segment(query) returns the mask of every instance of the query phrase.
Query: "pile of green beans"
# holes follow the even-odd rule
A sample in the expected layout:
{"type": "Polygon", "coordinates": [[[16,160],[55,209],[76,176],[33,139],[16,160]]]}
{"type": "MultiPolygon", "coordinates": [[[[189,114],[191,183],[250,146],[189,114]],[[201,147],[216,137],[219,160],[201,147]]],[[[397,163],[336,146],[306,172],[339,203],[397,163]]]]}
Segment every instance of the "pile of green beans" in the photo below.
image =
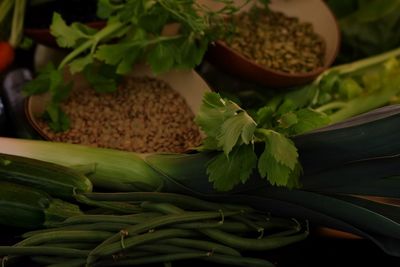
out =
{"type": "Polygon", "coordinates": [[[270,267],[275,265],[264,259],[247,257],[245,254],[252,251],[262,251],[279,248],[305,239],[308,234],[307,223],[301,223],[293,219],[277,218],[245,206],[209,202],[192,197],[175,194],[154,192],[136,192],[134,193],[91,193],[79,195],[77,199],[87,204],[92,202],[95,207],[103,207],[83,215],[71,217],[49,228],[26,232],[21,241],[12,246],[0,246],[0,257],[3,256],[2,267],[12,265],[25,256],[42,266],[57,267],[74,267],[129,266],[159,263],[169,267],[172,262],[182,260],[199,260],[234,266],[270,267]],[[132,207],[136,207],[136,213],[132,213],[132,207]]]}

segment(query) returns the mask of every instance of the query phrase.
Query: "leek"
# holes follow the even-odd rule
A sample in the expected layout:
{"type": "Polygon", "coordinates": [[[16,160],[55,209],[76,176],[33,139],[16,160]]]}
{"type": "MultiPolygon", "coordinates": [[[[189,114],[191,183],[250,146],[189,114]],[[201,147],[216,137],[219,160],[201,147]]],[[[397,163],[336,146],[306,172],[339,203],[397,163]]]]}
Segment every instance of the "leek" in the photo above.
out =
{"type": "Polygon", "coordinates": [[[92,182],[96,186],[118,191],[152,191],[156,190],[162,186],[165,177],[150,166],[144,162],[145,155],[101,148],[94,148],[78,145],[74,145],[63,143],[58,143],[7,138],[0,138],[0,149],[2,153],[20,156],[50,162],[68,167],[72,167],[76,166],[95,165],[95,171],[88,175],[92,182]]]}

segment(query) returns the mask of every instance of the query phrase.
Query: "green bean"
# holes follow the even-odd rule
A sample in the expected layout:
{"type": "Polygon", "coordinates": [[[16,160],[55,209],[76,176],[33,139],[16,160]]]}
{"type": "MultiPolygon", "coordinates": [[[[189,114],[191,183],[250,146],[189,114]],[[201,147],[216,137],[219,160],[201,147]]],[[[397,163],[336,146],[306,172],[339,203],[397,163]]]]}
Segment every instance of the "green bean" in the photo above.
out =
{"type": "Polygon", "coordinates": [[[255,267],[274,267],[275,265],[267,260],[255,258],[243,257],[232,256],[224,255],[211,254],[209,257],[205,257],[201,259],[203,260],[232,266],[255,267]]]}
{"type": "Polygon", "coordinates": [[[232,231],[236,232],[237,231],[241,232],[245,232],[249,230],[247,226],[242,224],[238,222],[227,222],[215,221],[211,221],[209,222],[196,222],[186,223],[174,224],[173,226],[174,228],[183,229],[193,229],[212,228],[225,229],[224,225],[225,226],[232,231]]]}
{"type": "Polygon", "coordinates": [[[72,259],[74,260],[63,261],[63,262],[51,264],[46,267],[81,267],[85,265],[86,260],[84,259],[72,259]]]}
{"type": "Polygon", "coordinates": [[[114,261],[100,262],[93,265],[93,267],[124,266],[140,265],[154,263],[159,263],[172,261],[192,259],[198,258],[207,257],[207,253],[201,252],[203,253],[180,253],[165,255],[156,255],[149,257],[139,258],[133,259],[129,259],[118,261],[114,261]]]}
{"type": "MultiPolygon", "coordinates": [[[[194,221],[204,219],[212,219],[221,216],[221,213],[217,212],[187,212],[182,214],[178,214],[166,215],[154,218],[154,219],[140,224],[134,225],[124,230],[130,235],[137,234],[143,232],[148,231],[154,228],[176,223],[194,221]]],[[[101,248],[101,247],[106,245],[117,241],[121,238],[121,234],[119,233],[106,240],[96,248],[92,251],[95,253],[97,249],[101,248]]],[[[237,214],[237,212],[227,212],[226,216],[231,216],[237,214]]]]}
{"type": "Polygon", "coordinates": [[[176,246],[185,247],[202,250],[214,252],[221,254],[236,256],[241,256],[240,252],[232,248],[228,247],[224,245],[209,241],[201,240],[190,239],[180,238],[171,238],[169,239],[160,241],[161,244],[167,244],[176,246]]]}
{"type": "Polygon", "coordinates": [[[303,240],[308,236],[308,231],[305,231],[296,235],[279,237],[266,237],[259,239],[253,239],[249,238],[241,237],[215,229],[201,229],[198,231],[206,235],[210,238],[229,246],[237,249],[244,250],[254,250],[261,251],[273,249],[277,248],[293,243],[303,240]]]}
{"type": "Polygon", "coordinates": [[[228,204],[223,204],[211,202],[203,200],[193,197],[185,195],[179,194],[170,193],[152,192],[129,192],[125,193],[88,193],[82,194],[93,200],[108,201],[150,201],[155,202],[170,203],[180,207],[186,210],[194,209],[211,211],[212,210],[220,210],[253,211],[255,210],[247,206],[228,204]]]}
{"type": "Polygon", "coordinates": [[[141,207],[145,210],[153,211],[158,212],[165,214],[180,214],[186,211],[177,207],[169,203],[159,203],[147,202],[143,202],[141,205],[141,207]]]}
{"type": "Polygon", "coordinates": [[[74,196],[77,201],[83,204],[85,204],[90,206],[108,209],[112,211],[113,211],[126,214],[138,213],[142,211],[141,208],[136,205],[131,204],[126,202],[101,201],[97,201],[90,199],[83,195],[78,194],[74,196]]]}
{"type": "Polygon", "coordinates": [[[66,263],[71,264],[67,266],[82,266],[85,264],[86,260],[85,258],[79,259],[72,259],[63,257],[51,256],[35,256],[29,258],[34,262],[42,265],[57,264],[62,263],[66,263]]]}
{"type": "Polygon", "coordinates": [[[77,243],[73,242],[74,243],[68,242],[64,242],[60,243],[46,243],[39,246],[44,246],[44,247],[48,246],[65,248],[82,249],[86,250],[90,250],[96,247],[97,243],[93,243],[81,242],[77,243]]]}
{"type": "Polygon", "coordinates": [[[291,236],[295,234],[300,232],[301,230],[302,229],[298,229],[294,228],[295,229],[290,229],[283,231],[272,234],[269,234],[268,237],[269,238],[282,237],[287,236],[291,236]]]}
{"type": "Polygon", "coordinates": [[[70,225],[75,224],[94,223],[103,222],[119,223],[134,224],[141,223],[149,219],[161,215],[157,213],[139,213],[141,214],[129,215],[81,215],[70,217],[65,220],[57,225],[57,227],[70,225]]]}
{"type": "Polygon", "coordinates": [[[112,233],[103,231],[74,231],[57,231],[46,233],[41,233],[30,237],[21,241],[13,246],[29,246],[38,245],[43,243],[55,241],[55,242],[66,241],[92,242],[102,241],[108,238],[113,235],[112,233]]]}
{"type": "Polygon", "coordinates": [[[116,232],[126,228],[130,226],[130,224],[117,223],[105,222],[101,222],[97,223],[77,224],[53,228],[36,230],[27,232],[22,235],[23,238],[27,238],[41,233],[46,233],[60,231],[82,230],[96,230],[101,231],[116,232]]]}
{"type": "Polygon", "coordinates": [[[255,223],[255,222],[248,219],[243,216],[237,215],[236,216],[232,216],[232,219],[236,220],[240,222],[241,222],[246,225],[250,228],[260,233],[264,233],[264,228],[261,226],[255,223]]]}
{"type": "Polygon", "coordinates": [[[16,247],[12,246],[0,246],[0,255],[16,255],[29,256],[46,255],[50,255],[68,257],[85,257],[89,255],[89,251],[85,250],[65,248],[37,246],[16,247]]]}
{"type": "MultiPolygon", "coordinates": [[[[243,233],[250,232],[254,230],[253,228],[241,222],[229,220],[225,220],[224,222],[218,221],[196,222],[184,223],[174,224],[172,227],[182,229],[192,229],[213,228],[217,228],[224,231],[228,232],[239,233],[243,233]]],[[[261,226],[264,230],[275,229],[277,226],[269,224],[267,221],[256,221],[255,224],[261,226]]],[[[286,223],[286,226],[281,226],[281,228],[285,227],[290,229],[290,228],[294,227],[291,222],[290,224],[286,223]]]]}
{"type": "Polygon", "coordinates": [[[100,247],[96,249],[91,252],[88,258],[88,263],[93,263],[98,256],[105,256],[114,254],[124,249],[128,249],[132,247],[158,240],[175,237],[191,237],[195,235],[193,231],[184,230],[178,229],[167,229],[163,230],[160,230],[139,235],[131,237],[125,239],[122,247],[121,242],[116,242],[100,247]]]}
{"type": "MultiPolygon", "coordinates": [[[[190,248],[175,246],[174,246],[167,244],[160,244],[161,240],[155,244],[143,245],[134,248],[137,250],[149,251],[149,252],[161,254],[170,254],[188,252],[192,253],[203,252],[203,253],[208,251],[204,250],[200,251],[199,250],[190,248]]],[[[130,251],[126,256],[130,257],[130,251]]]]}

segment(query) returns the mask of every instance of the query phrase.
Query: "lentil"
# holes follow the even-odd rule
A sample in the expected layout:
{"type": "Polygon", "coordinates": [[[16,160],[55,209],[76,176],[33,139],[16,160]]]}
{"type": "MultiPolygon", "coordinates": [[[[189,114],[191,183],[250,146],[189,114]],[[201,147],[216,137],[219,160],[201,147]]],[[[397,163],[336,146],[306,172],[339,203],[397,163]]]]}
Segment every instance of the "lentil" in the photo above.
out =
{"type": "Polygon", "coordinates": [[[230,47],[256,63],[275,70],[288,73],[302,73],[311,71],[323,65],[325,53],[325,42],[319,35],[314,32],[312,24],[305,22],[300,22],[298,18],[287,16],[280,12],[275,12],[258,8],[249,12],[242,13],[237,15],[232,18],[233,22],[236,26],[236,33],[227,40],[230,47]]]}
{"type": "Polygon", "coordinates": [[[116,92],[110,93],[97,93],[91,88],[73,91],[68,100],[61,107],[71,120],[71,126],[68,131],[57,133],[53,132],[44,120],[39,120],[39,124],[43,131],[54,141],[73,143],[144,153],[151,152],[175,152],[180,153],[200,144],[202,139],[199,128],[194,122],[194,115],[183,97],[166,83],[158,79],[147,77],[131,77],[126,79],[116,92]]]}

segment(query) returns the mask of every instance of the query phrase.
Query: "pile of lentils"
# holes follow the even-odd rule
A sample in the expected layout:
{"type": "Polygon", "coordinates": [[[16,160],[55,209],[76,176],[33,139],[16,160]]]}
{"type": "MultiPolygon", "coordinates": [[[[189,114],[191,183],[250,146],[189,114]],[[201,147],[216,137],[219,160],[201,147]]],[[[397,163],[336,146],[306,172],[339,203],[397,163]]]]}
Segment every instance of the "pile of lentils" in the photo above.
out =
{"type": "Polygon", "coordinates": [[[199,128],[194,122],[194,114],[182,96],[174,90],[164,81],[148,77],[128,77],[115,93],[97,93],[92,89],[74,90],[66,102],[62,104],[62,109],[69,117],[72,125],[68,131],[56,133],[51,130],[45,121],[39,121],[40,126],[45,133],[54,141],[88,145],[98,147],[110,148],[141,153],[154,152],[184,152],[200,144],[202,139],[199,128]]]}
{"type": "Polygon", "coordinates": [[[312,24],[305,22],[300,22],[298,18],[288,16],[279,12],[257,8],[249,12],[242,13],[233,17],[233,22],[236,27],[236,33],[227,40],[230,47],[252,61],[271,69],[287,73],[302,73],[309,72],[323,65],[325,53],[325,42],[319,35],[314,32],[312,24]]]}

